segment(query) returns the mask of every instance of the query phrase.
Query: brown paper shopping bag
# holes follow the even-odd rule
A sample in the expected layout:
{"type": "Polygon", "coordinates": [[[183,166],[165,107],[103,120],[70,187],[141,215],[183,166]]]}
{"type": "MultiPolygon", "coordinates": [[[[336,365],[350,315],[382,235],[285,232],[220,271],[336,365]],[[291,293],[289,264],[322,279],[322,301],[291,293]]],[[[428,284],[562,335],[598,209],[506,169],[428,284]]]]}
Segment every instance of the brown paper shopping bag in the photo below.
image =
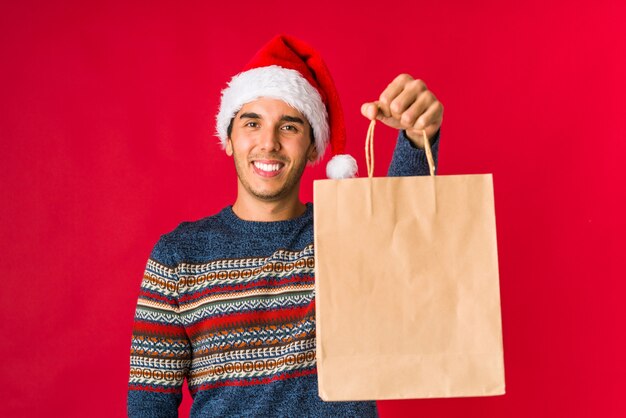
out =
{"type": "Polygon", "coordinates": [[[500,395],[504,393],[504,373],[493,187],[491,174],[435,176],[431,151],[426,147],[432,175],[394,178],[373,178],[372,124],[368,133],[368,178],[336,180],[319,180],[314,182],[314,213],[316,297],[317,359],[319,395],[325,401],[366,400],[500,395]]]}

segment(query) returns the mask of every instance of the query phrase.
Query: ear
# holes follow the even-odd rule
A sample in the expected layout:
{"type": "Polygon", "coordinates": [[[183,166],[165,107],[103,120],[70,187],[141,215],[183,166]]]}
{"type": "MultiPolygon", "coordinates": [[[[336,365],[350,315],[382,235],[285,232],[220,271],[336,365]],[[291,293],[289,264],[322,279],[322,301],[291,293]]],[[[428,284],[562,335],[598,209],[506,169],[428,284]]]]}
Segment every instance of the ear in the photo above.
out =
{"type": "Polygon", "coordinates": [[[310,146],[307,157],[307,160],[312,163],[316,161],[318,157],[318,152],[315,143],[312,143],[310,146]]]}
{"type": "Polygon", "coordinates": [[[232,142],[231,138],[227,138],[225,146],[225,150],[226,154],[230,157],[233,156],[233,149],[232,142]]]}

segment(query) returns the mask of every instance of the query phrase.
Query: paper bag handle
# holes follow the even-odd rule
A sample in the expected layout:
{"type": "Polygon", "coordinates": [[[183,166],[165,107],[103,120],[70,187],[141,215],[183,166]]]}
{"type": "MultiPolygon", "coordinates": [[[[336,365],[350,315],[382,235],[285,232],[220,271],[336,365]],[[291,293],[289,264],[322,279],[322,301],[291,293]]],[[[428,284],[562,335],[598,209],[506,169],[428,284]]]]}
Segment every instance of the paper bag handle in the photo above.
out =
{"type": "MultiPolygon", "coordinates": [[[[373,177],[374,169],[374,144],[373,146],[374,138],[374,128],[376,123],[376,119],[371,121],[367,132],[365,144],[365,154],[368,173],[368,177],[371,178],[373,177]]],[[[434,176],[435,174],[434,160],[432,154],[431,146],[429,141],[426,135],[425,130],[422,130],[423,139],[424,139],[425,150],[430,172],[430,176],[434,176]]]]}

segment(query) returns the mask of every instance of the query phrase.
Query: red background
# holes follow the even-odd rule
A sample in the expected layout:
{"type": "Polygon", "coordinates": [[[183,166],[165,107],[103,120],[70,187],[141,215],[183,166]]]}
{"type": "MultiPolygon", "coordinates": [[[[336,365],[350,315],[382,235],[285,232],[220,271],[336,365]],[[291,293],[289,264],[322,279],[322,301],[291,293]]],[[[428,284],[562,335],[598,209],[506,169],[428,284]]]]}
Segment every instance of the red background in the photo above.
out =
{"type": "MultiPolygon", "coordinates": [[[[219,6],[206,2],[178,4],[163,2],[13,2],[0,13],[1,76],[0,151],[2,240],[0,249],[2,329],[0,399],[0,416],[76,416],[107,417],[124,416],[132,315],[145,262],[157,238],[181,222],[211,215],[235,199],[235,173],[231,162],[216,144],[214,121],[220,90],[262,44],[280,31],[301,37],[321,50],[336,80],[346,110],[350,151],[364,167],[363,142],[368,122],[359,115],[360,103],[374,99],[397,73],[406,72],[423,79],[445,106],[439,174],[493,173],[495,182],[507,392],[502,397],[379,402],[381,416],[476,417],[624,417],[625,365],[623,255],[625,192],[626,11],[621,1],[533,2],[387,2],[375,3],[238,1],[219,6]]],[[[377,175],[384,175],[396,133],[378,127],[377,175]]],[[[312,199],[312,179],[324,177],[318,167],[306,173],[301,197],[312,199]]]]}

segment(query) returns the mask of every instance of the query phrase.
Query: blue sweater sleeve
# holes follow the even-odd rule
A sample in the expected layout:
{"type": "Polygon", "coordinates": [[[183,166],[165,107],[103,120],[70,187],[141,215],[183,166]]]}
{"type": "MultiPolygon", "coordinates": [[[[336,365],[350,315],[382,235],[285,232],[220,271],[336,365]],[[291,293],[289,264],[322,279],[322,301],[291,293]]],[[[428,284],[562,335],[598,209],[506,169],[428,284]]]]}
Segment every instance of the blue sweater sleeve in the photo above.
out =
{"type": "MultiPolygon", "coordinates": [[[[429,169],[425,151],[414,146],[412,142],[407,137],[404,130],[400,130],[393,155],[391,163],[388,170],[388,176],[393,177],[423,175],[429,175],[429,169]]],[[[431,148],[436,170],[437,166],[440,131],[440,129],[431,140],[431,148]]]]}
{"type": "Polygon", "coordinates": [[[178,276],[172,244],[167,241],[167,236],[163,235],[155,246],[146,265],[136,309],[131,346],[129,387],[127,401],[127,410],[129,418],[166,418],[178,416],[178,408],[182,399],[182,386],[191,364],[191,347],[186,331],[179,315],[178,302],[178,276]]]}

